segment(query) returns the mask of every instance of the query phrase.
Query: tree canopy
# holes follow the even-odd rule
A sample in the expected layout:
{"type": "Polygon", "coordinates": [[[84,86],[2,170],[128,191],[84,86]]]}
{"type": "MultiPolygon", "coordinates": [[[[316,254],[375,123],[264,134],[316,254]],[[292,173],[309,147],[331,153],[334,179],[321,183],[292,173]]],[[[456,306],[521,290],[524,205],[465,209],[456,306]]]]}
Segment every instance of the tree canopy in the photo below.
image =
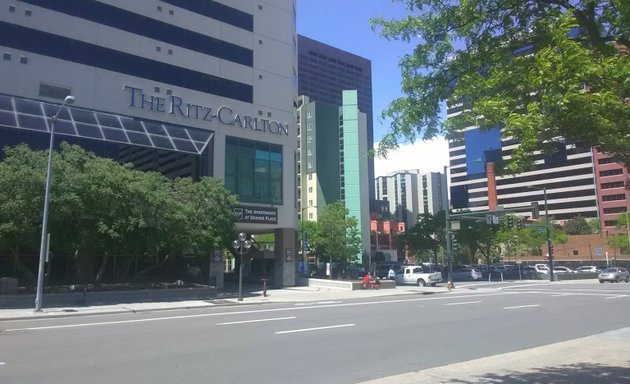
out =
{"type": "MultiPolygon", "coordinates": [[[[111,256],[125,256],[125,261],[120,270],[124,275],[133,261],[142,258],[161,261],[185,254],[207,256],[212,250],[228,244],[233,235],[234,224],[233,209],[237,199],[227,191],[220,180],[202,177],[198,182],[187,177],[171,180],[156,172],[142,172],[108,159],[99,157],[77,146],[61,143],[61,150],[54,153],[50,209],[51,250],[75,260],[79,277],[82,281],[91,282],[96,271],[96,261],[100,260],[96,281],[100,280],[111,256]]],[[[0,163],[0,249],[11,253],[16,267],[28,280],[33,281],[35,276],[22,261],[22,257],[39,251],[44,185],[47,156],[45,151],[34,151],[23,145],[5,149],[5,160],[0,163]]]]}
{"type": "Polygon", "coordinates": [[[305,232],[308,233],[308,240],[310,249],[320,258],[325,261],[340,262],[344,263],[358,260],[361,250],[361,237],[357,219],[349,215],[349,211],[346,209],[343,201],[338,201],[334,203],[326,205],[318,218],[317,222],[305,222],[305,232]]]}
{"type": "Polygon", "coordinates": [[[371,20],[373,28],[386,38],[418,43],[413,52],[404,56],[400,61],[403,97],[394,100],[383,113],[383,117],[392,119],[391,128],[381,141],[377,153],[382,156],[402,142],[429,139],[442,134],[454,139],[460,138],[462,127],[476,126],[482,129],[501,128],[503,139],[513,139],[521,144],[513,151],[506,168],[515,173],[531,168],[536,151],[551,152],[558,148],[558,141],[565,140],[578,146],[595,146],[622,162],[630,163],[630,8],[630,2],[623,0],[552,0],[543,2],[530,0],[465,1],[417,0],[396,0],[405,4],[411,14],[402,20],[387,20],[379,16],[371,20]],[[449,101],[452,107],[461,107],[461,113],[445,122],[441,119],[444,101],[449,101]]]}

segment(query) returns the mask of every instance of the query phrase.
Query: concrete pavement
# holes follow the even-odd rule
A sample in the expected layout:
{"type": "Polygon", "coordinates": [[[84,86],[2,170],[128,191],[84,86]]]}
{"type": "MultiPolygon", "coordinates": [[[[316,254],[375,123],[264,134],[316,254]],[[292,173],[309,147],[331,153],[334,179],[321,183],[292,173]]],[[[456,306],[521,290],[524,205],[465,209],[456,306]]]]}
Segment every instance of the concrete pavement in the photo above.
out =
{"type": "MultiPolygon", "coordinates": [[[[466,384],[493,383],[513,384],[522,383],[581,384],[593,383],[622,384],[630,383],[630,327],[618,330],[553,344],[413,372],[371,380],[361,384],[433,384],[462,383],[466,384]]],[[[232,294],[213,300],[202,300],[155,303],[141,303],[83,307],[45,308],[42,312],[34,313],[32,309],[0,309],[0,320],[15,320],[147,311],[210,307],[222,305],[241,305],[267,303],[330,302],[341,300],[412,294],[460,294],[501,289],[496,283],[486,285],[460,283],[454,291],[449,291],[444,287],[399,287],[390,289],[353,291],[327,288],[297,287],[269,290],[267,297],[263,296],[262,291],[249,290],[241,302],[232,294]]]]}
{"type": "Polygon", "coordinates": [[[449,290],[445,287],[397,287],[393,289],[369,290],[349,290],[330,288],[316,288],[315,287],[292,287],[280,289],[269,289],[266,297],[261,290],[244,290],[243,301],[238,301],[237,296],[233,291],[226,292],[211,300],[190,300],[186,301],[131,303],[91,306],[71,306],[46,308],[44,299],[44,307],[41,312],[34,312],[32,308],[18,309],[0,309],[0,321],[9,320],[47,318],[118,313],[179,309],[212,307],[220,305],[240,305],[270,303],[285,303],[316,302],[410,294],[424,294],[445,293],[449,290]]]}

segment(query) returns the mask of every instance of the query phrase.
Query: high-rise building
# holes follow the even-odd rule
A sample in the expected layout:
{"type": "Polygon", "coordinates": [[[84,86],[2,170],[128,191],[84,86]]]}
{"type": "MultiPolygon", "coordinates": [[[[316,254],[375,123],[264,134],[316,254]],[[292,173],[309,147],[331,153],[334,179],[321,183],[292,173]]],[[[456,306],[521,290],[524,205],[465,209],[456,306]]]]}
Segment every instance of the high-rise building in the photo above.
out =
{"type": "MultiPolygon", "coordinates": [[[[367,59],[309,38],[298,34],[298,95],[306,95],[311,100],[337,106],[342,105],[342,91],[347,90],[358,90],[358,109],[366,114],[367,124],[366,140],[368,149],[373,149],[373,118],[371,61],[367,59]]],[[[371,156],[368,160],[368,185],[370,198],[374,199],[374,162],[371,156]]]]}
{"type": "MultiPolygon", "coordinates": [[[[501,133],[499,128],[483,131],[473,125],[462,130],[461,139],[449,140],[451,206],[455,209],[468,210],[474,212],[502,209],[522,215],[531,215],[529,208],[533,202],[537,202],[543,211],[546,193],[549,214],[554,220],[563,221],[578,215],[585,217],[597,217],[598,212],[592,148],[581,148],[558,139],[554,152],[549,154],[539,152],[535,153],[534,169],[515,175],[508,174],[500,175],[495,171],[495,164],[511,159],[511,153],[519,144],[513,139],[501,137],[501,133]]],[[[446,116],[451,118],[462,112],[462,104],[450,104],[446,116]]]]}
{"type": "Polygon", "coordinates": [[[595,159],[595,168],[599,201],[599,207],[600,225],[602,231],[617,232],[616,224],[619,215],[630,210],[630,173],[627,167],[622,164],[615,162],[611,157],[594,149],[595,159]]]}
{"type": "Polygon", "coordinates": [[[447,206],[447,198],[448,194],[446,178],[444,174],[435,172],[421,173],[417,170],[403,170],[390,173],[389,175],[377,177],[375,181],[376,196],[378,200],[384,200],[388,202],[390,214],[397,220],[405,223],[408,228],[414,227],[418,220],[418,216],[426,213],[435,215],[441,210],[445,210],[447,206]]]}
{"type": "MultiPolygon", "coordinates": [[[[350,216],[356,217],[362,237],[363,252],[370,252],[370,233],[369,200],[367,184],[367,175],[366,114],[360,111],[357,102],[357,90],[347,90],[342,93],[342,104],[338,106],[310,100],[309,96],[300,96],[298,100],[297,122],[298,126],[298,200],[300,220],[317,221],[318,215],[326,205],[343,200],[350,216]]],[[[357,261],[361,260],[361,255],[357,255],[357,261]]]]}
{"type": "Polygon", "coordinates": [[[0,0],[0,147],[24,142],[37,149],[47,148],[51,127],[51,117],[67,95],[73,95],[77,103],[61,111],[56,126],[56,140],[78,144],[99,155],[134,164],[140,169],[160,171],[169,176],[212,176],[224,180],[227,188],[238,196],[237,229],[249,233],[275,233],[274,278],[276,286],[293,285],[295,281],[294,257],[297,223],[295,212],[295,158],[297,136],[294,119],[294,101],[297,96],[297,38],[295,22],[295,0],[276,0],[272,3],[235,0],[162,0],[157,2],[114,0],[0,0]]]}

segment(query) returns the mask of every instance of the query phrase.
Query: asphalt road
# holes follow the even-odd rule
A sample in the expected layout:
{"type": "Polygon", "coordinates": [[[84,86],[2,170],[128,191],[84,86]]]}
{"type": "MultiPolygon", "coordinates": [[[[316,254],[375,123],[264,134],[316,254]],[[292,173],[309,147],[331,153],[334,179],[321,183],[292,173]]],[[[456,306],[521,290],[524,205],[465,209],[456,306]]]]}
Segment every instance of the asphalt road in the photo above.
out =
{"type": "Polygon", "coordinates": [[[249,383],[355,383],[577,338],[630,326],[630,284],[597,284],[590,285],[519,285],[498,291],[444,295],[411,295],[334,302],[252,305],[189,310],[37,320],[8,321],[0,323],[0,383],[64,383],[249,383]]]}

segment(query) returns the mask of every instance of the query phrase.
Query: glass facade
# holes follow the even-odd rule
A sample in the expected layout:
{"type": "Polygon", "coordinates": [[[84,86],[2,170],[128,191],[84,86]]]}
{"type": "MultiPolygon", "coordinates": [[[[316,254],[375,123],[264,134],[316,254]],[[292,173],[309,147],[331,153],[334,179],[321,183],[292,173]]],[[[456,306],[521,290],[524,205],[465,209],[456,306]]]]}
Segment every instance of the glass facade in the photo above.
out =
{"type": "Polygon", "coordinates": [[[282,147],[278,145],[233,137],[226,137],[225,184],[229,191],[238,196],[241,202],[277,204],[282,204],[282,147]]]}

